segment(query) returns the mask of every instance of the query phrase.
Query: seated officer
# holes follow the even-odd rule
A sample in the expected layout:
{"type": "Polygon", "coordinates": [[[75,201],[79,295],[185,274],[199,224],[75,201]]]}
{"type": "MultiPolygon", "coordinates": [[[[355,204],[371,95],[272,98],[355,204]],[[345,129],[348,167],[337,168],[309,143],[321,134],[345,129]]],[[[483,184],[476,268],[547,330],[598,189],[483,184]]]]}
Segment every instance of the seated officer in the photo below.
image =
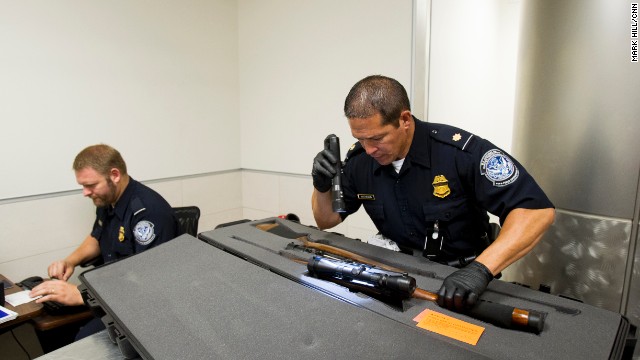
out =
{"type": "MultiPolygon", "coordinates": [[[[76,285],[67,282],[77,266],[99,256],[107,263],[127,256],[136,254],[170,240],[176,237],[176,223],[171,206],[163,197],[153,190],[130,177],[127,172],[126,164],[118,151],[107,145],[101,144],[87,147],[76,156],[73,166],[77,182],[82,186],[84,196],[91,198],[96,207],[96,218],[91,232],[76,250],[64,259],[52,263],[48,268],[48,275],[55,280],[46,281],[32,289],[30,297],[43,296],[35,302],[55,301],[65,305],[83,305],[83,299],[76,285]]],[[[97,330],[104,328],[97,318],[95,324],[97,330]]]]}
{"type": "Polygon", "coordinates": [[[438,305],[460,312],[473,305],[492,279],[509,265],[529,252],[539,241],[554,219],[555,211],[552,204],[534,180],[514,158],[488,141],[465,131],[448,125],[427,123],[412,117],[408,96],[403,86],[396,80],[382,76],[370,76],[355,84],[347,96],[344,109],[352,134],[358,141],[348,152],[343,166],[342,187],[347,212],[338,213],[332,212],[331,181],[336,172],[335,165],[340,161],[328,150],[320,151],[314,160],[312,173],[313,181],[312,207],[315,220],[320,230],[334,227],[363,206],[381,234],[394,242],[405,252],[420,254],[440,263],[466,265],[446,278],[438,293],[438,305]],[[503,229],[492,244],[487,242],[490,226],[487,211],[499,217],[503,229]]]}

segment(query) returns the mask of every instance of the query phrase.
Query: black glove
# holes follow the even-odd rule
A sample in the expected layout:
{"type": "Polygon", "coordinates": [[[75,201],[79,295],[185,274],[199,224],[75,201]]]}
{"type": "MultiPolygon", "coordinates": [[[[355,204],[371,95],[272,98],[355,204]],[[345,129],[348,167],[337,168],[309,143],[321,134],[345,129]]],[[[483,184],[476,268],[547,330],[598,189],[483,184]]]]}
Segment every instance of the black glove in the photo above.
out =
{"type": "Polygon", "coordinates": [[[438,297],[437,302],[439,306],[459,312],[463,312],[469,309],[475,304],[479,297],[485,290],[488,284],[494,277],[487,267],[476,261],[474,261],[462,269],[456,271],[448,276],[444,281],[438,293],[438,297]]]}
{"type": "Polygon", "coordinates": [[[312,171],[313,185],[321,193],[327,192],[331,187],[332,183],[332,179],[336,174],[335,165],[339,160],[327,149],[326,149],[319,152],[314,159],[312,171]]]}

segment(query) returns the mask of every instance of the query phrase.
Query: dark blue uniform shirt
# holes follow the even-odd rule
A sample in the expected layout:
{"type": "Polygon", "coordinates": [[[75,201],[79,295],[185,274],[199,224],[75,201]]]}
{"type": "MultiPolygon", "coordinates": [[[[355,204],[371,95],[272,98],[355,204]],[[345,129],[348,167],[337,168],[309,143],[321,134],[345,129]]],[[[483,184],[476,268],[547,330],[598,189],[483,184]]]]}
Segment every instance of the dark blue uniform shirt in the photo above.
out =
{"type": "Polygon", "coordinates": [[[502,224],[510,211],[516,208],[536,209],[553,207],[551,202],[534,180],[516,160],[490,142],[463,130],[447,125],[422,122],[414,117],[415,129],[413,141],[399,173],[390,165],[382,166],[365,153],[360,143],[354,144],[347,154],[343,169],[344,174],[342,182],[347,212],[341,214],[343,219],[363,206],[381,234],[396,242],[402,248],[423,250],[427,247],[435,250],[439,259],[444,260],[477,255],[488,245],[487,235],[490,231],[488,212],[499,217],[502,224]]]}
{"type": "Polygon", "coordinates": [[[102,256],[105,263],[138,253],[165,242],[176,237],[176,221],[174,217],[172,208],[162,196],[147,186],[130,178],[129,183],[114,207],[108,206],[96,208],[96,218],[91,235],[98,240],[102,256]]]}

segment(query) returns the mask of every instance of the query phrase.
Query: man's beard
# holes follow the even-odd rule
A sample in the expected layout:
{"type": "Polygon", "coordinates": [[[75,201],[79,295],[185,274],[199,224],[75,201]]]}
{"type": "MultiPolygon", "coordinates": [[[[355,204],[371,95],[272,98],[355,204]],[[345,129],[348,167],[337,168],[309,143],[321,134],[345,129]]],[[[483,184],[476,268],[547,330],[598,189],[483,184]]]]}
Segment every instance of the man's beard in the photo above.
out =
{"type": "Polygon", "coordinates": [[[104,196],[100,196],[92,197],[95,206],[100,207],[104,207],[111,204],[114,204],[116,200],[116,186],[114,182],[108,177],[107,182],[109,192],[104,196]]]}

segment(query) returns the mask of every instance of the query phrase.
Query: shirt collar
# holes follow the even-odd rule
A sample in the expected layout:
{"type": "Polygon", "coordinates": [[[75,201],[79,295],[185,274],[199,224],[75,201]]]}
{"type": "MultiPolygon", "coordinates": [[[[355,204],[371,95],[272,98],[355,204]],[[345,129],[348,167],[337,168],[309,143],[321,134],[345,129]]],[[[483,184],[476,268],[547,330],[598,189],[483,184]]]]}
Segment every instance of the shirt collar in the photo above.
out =
{"type": "Polygon", "coordinates": [[[135,185],[134,186],[135,181],[133,178],[129,178],[129,183],[116,203],[114,209],[114,211],[119,218],[123,219],[129,203],[131,198],[133,194],[135,185]]]}
{"type": "Polygon", "coordinates": [[[407,157],[407,159],[414,163],[430,168],[431,167],[430,148],[431,138],[429,134],[428,124],[418,119],[414,116],[415,129],[413,139],[407,157]]]}

